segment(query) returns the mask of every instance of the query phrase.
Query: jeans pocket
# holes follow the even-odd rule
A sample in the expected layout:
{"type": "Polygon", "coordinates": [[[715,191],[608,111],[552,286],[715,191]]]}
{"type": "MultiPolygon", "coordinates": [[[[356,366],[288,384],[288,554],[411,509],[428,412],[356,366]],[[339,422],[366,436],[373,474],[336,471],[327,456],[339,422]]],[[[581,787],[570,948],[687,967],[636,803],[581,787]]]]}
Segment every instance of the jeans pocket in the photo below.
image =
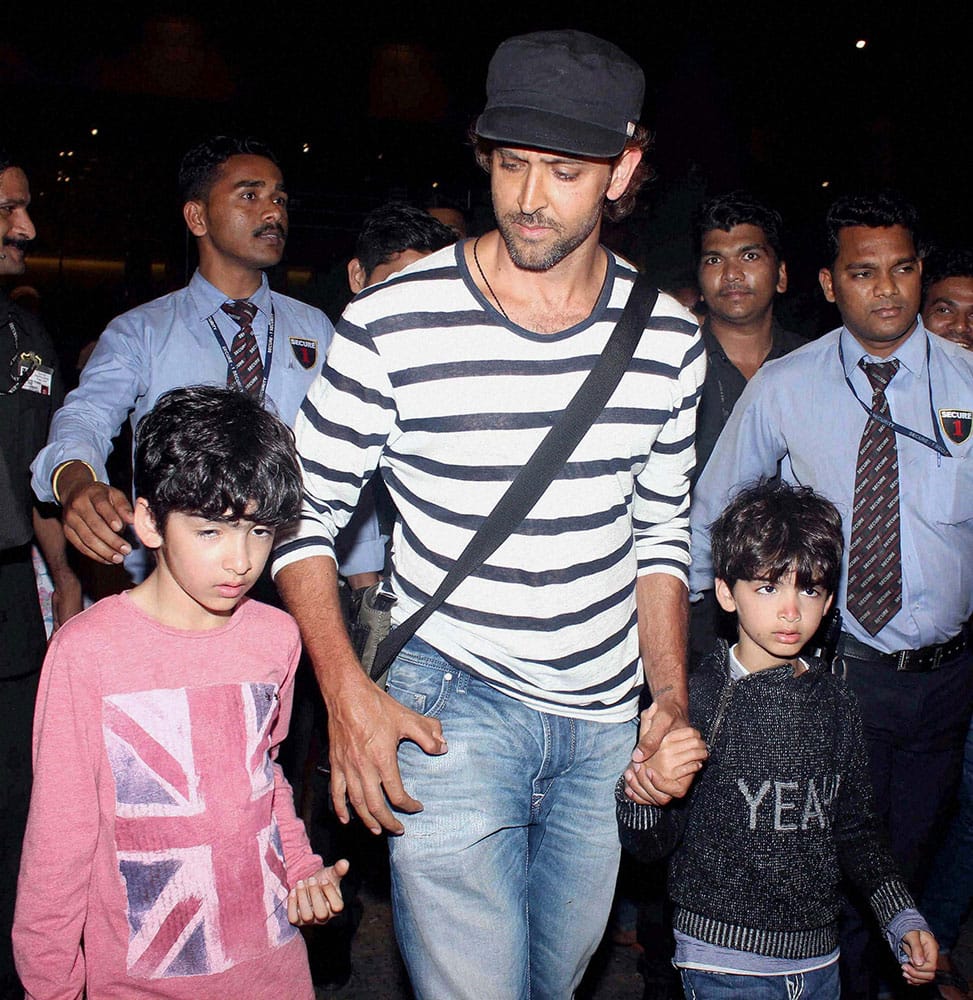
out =
{"type": "Polygon", "coordinates": [[[396,659],[391,666],[387,683],[387,693],[405,707],[428,718],[437,718],[445,707],[456,682],[456,670],[443,661],[433,665],[428,657],[420,655],[412,655],[407,648],[396,659]]]}
{"type": "Polygon", "coordinates": [[[696,994],[692,977],[690,973],[684,969],[680,969],[679,971],[684,993],[686,1000],[696,1000],[696,994]]]}

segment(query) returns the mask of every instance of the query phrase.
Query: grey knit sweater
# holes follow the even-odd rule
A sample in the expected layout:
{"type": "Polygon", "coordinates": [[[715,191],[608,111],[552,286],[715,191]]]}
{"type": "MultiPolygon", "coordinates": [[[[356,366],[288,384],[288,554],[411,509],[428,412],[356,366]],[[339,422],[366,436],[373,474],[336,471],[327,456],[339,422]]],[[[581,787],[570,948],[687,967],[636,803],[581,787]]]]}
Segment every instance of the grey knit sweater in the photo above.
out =
{"type": "Polygon", "coordinates": [[[728,649],[723,643],[693,674],[690,683],[690,721],[706,737],[711,755],[687,799],[664,808],[637,805],[624,797],[622,780],[615,792],[622,845],[644,860],[658,859],[675,850],[670,867],[669,892],[675,905],[674,928],[712,945],[794,960],[828,954],[837,947],[837,918],[840,907],[839,883],[843,871],[869,901],[883,929],[896,914],[915,905],[886,847],[872,805],[861,719],[854,696],[819,660],[807,659],[809,669],[796,678],[786,664],[733,681],[728,670],[728,649]]]}

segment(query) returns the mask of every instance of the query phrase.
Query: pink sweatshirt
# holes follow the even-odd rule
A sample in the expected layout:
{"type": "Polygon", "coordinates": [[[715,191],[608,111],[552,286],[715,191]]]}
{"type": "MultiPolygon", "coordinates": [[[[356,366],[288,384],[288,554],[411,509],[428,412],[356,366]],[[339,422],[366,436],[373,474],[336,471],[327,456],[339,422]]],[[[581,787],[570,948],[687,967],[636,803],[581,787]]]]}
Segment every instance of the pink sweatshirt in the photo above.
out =
{"type": "Polygon", "coordinates": [[[321,867],[295,814],[291,790],[274,759],[288,728],[300,641],[296,623],[283,612],[245,599],[225,626],[209,631],[177,631],[147,616],[124,594],[104,600],[67,623],[54,637],[43,670],[34,721],[34,784],[20,874],[13,938],[16,964],[30,999],[76,1000],[86,987],[88,1000],[130,1000],[134,998],[314,1000],[301,933],[287,921],[287,888],[321,867]]]}

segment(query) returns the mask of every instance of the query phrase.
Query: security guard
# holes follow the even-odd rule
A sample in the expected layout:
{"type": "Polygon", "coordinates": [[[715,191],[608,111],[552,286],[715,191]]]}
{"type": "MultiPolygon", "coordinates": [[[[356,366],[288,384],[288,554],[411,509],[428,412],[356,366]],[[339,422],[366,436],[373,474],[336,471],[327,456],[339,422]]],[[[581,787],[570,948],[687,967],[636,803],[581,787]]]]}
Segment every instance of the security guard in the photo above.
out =
{"type": "MultiPolygon", "coordinates": [[[[0,290],[0,998],[11,996],[18,990],[10,939],[21,846],[31,785],[31,733],[34,703],[46,642],[31,554],[35,533],[47,560],[55,587],[55,617],[64,620],[80,609],[80,585],[66,562],[63,533],[57,518],[43,518],[35,511],[30,485],[29,463],[45,442],[51,416],[64,395],[52,342],[37,318],[17,306],[0,290]]],[[[0,149],[0,276],[22,274],[26,247],[36,234],[28,213],[30,194],[26,174],[0,149]]]]}

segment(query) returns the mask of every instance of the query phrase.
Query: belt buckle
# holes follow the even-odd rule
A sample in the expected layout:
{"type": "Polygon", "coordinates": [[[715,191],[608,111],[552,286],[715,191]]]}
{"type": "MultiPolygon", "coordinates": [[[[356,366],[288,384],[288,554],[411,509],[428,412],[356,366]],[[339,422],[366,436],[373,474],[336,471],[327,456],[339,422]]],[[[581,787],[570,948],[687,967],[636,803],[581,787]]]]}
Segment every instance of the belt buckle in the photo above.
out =
{"type": "Polygon", "coordinates": [[[921,650],[902,650],[897,655],[896,671],[901,672],[930,672],[940,669],[946,650],[946,644],[938,644],[932,653],[921,650]],[[914,660],[910,663],[910,656],[914,656],[914,660]]]}

